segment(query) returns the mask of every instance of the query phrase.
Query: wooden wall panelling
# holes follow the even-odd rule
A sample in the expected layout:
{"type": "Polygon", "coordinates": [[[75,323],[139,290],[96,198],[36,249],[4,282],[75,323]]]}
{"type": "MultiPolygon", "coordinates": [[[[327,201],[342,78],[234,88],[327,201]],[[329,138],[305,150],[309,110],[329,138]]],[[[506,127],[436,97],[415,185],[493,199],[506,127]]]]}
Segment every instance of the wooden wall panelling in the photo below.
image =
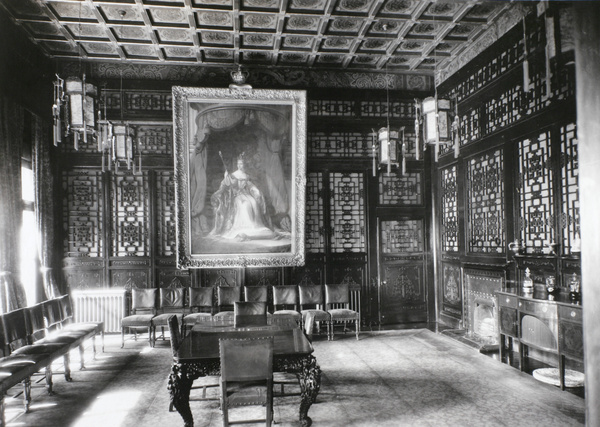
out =
{"type": "Polygon", "coordinates": [[[103,259],[99,258],[65,258],[63,262],[63,272],[68,290],[81,290],[99,288],[105,287],[107,280],[105,276],[105,268],[103,259]]]}
{"type": "Polygon", "coordinates": [[[165,268],[160,268],[162,269],[157,269],[157,285],[159,288],[174,287],[191,287],[191,276],[188,270],[184,270],[173,268],[169,269],[165,268]]]}
{"type": "Polygon", "coordinates": [[[284,279],[284,268],[249,268],[244,270],[244,286],[266,286],[270,288],[272,286],[286,285],[287,284],[284,279]]]}
{"type": "Polygon", "coordinates": [[[221,286],[243,286],[242,277],[242,269],[200,269],[201,282],[201,286],[205,287],[206,286],[216,287],[221,286]]]}
{"type": "Polygon", "coordinates": [[[460,263],[442,262],[442,267],[441,271],[442,277],[440,293],[441,297],[440,311],[440,315],[447,318],[445,321],[455,327],[462,326],[463,314],[463,289],[461,269],[460,263]]]}

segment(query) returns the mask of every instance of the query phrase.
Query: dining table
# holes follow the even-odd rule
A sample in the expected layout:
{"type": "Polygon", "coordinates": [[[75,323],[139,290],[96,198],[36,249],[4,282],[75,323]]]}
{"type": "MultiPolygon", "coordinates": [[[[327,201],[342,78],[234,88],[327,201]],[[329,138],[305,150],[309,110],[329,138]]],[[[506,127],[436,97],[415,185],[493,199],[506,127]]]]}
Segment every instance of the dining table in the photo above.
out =
{"type": "Polygon", "coordinates": [[[321,377],[321,370],[313,353],[314,349],[310,341],[302,329],[287,326],[271,325],[236,327],[230,320],[196,323],[182,341],[174,356],[168,383],[171,402],[183,419],[185,427],[192,427],[194,422],[189,402],[193,381],[203,376],[220,375],[219,339],[244,339],[270,336],[274,337],[273,360],[273,371],[291,373],[297,376],[300,388],[300,398],[299,419],[302,426],[310,426],[312,421],[308,414],[309,408],[315,401],[320,389],[321,377]]]}

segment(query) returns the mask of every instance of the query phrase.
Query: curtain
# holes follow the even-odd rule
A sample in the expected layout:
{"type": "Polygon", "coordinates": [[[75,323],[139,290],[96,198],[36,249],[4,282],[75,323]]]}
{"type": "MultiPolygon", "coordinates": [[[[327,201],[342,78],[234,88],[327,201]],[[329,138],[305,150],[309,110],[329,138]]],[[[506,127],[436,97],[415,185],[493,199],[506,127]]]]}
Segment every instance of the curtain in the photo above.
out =
{"type": "Polygon", "coordinates": [[[44,293],[47,299],[54,298],[60,296],[57,274],[53,268],[56,255],[55,248],[55,212],[53,176],[51,166],[49,147],[50,143],[49,134],[42,120],[37,116],[33,114],[32,123],[33,166],[35,189],[35,204],[36,220],[38,232],[38,251],[41,268],[44,293]]]}
{"type": "Polygon", "coordinates": [[[24,290],[18,276],[18,260],[19,232],[22,219],[21,168],[21,146],[23,139],[23,127],[24,109],[5,97],[0,96],[0,309],[5,312],[26,306],[26,299],[24,290]]]}

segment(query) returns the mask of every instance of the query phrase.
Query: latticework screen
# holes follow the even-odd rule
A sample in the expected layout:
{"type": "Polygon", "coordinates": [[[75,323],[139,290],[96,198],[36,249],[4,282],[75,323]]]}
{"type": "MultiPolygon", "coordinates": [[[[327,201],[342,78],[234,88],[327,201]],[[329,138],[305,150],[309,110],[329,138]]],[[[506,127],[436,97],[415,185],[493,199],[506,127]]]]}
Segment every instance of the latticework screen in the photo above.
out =
{"type": "Polygon", "coordinates": [[[520,237],[526,243],[528,252],[535,253],[542,253],[545,243],[556,242],[556,231],[554,227],[554,217],[551,154],[551,147],[550,132],[543,132],[535,139],[525,139],[519,142],[518,146],[519,152],[519,176],[518,187],[520,207],[519,227],[520,237]]]}
{"type": "Polygon", "coordinates": [[[366,252],[365,221],[364,180],[363,174],[359,173],[332,173],[330,176],[330,217],[331,251],[335,253],[344,252],[366,252]]]}
{"type": "Polygon", "coordinates": [[[64,241],[65,245],[64,251],[67,257],[103,257],[103,241],[101,237],[104,229],[103,224],[103,201],[101,187],[102,179],[100,171],[79,171],[75,170],[63,173],[63,194],[70,195],[63,200],[63,224],[67,237],[64,241]]]}
{"type": "Polygon", "coordinates": [[[562,199],[561,226],[563,230],[563,239],[562,250],[565,255],[571,254],[571,249],[574,239],[580,239],[580,233],[579,200],[578,159],[578,146],[576,136],[576,128],[575,124],[569,124],[561,128],[561,166],[562,192],[562,199]]]}
{"type": "Polygon", "coordinates": [[[458,252],[458,246],[459,229],[458,224],[458,212],[457,177],[457,166],[453,165],[441,170],[441,224],[442,246],[442,251],[447,252],[458,252]]]}
{"type": "Polygon", "coordinates": [[[497,149],[469,159],[467,163],[467,187],[468,233],[467,246],[469,252],[478,253],[504,253],[506,234],[505,227],[504,204],[503,155],[503,150],[497,149]]]}

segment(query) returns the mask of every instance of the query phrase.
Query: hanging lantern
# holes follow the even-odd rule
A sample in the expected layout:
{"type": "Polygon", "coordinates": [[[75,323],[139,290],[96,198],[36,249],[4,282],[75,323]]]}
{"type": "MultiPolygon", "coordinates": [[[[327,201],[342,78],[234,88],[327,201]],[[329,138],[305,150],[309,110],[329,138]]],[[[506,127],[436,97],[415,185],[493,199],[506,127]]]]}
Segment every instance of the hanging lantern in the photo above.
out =
{"type": "Polygon", "coordinates": [[[437,97],[429,97],[423,100],[422,107],[422,112],[424,119],[424,143],[429,144],[434,146],[435,154],[435,161],[438,161],[439,151],[439,145],[450,143],[452,139],[449,122],[449,115],[451,108],[449,100],[441,99],[437,99],[437,97]]]}
{"type": "Polygon", "coordinates": [[[53,82],[54,86],[54,102],[52,107],[53,123],[53,139],[55,147],[62,142],[62,114],[63,106],[65,99],[64,84],[64,80],[62,79],[56,73],[56,80],[53,82]]]}
{"type": "MultiPolygon", "coordinates": [[[[112,141],[112,161],[115,165],[115,170],[118,171],[119,165],[125,164],[128,170],[133,168],[133,172],[136,173],[135,155],[139,148],[135,143],[135,129],[131,127],[128,123],[117,122],[112,125],[112,132],[113,136],[112,141]]],[[[138,157],[139,168],[141,171],[141,156],[138,157]]]]}
{"type": "Polygon", "coordinates": [[[88,139],[88,134],[94,135],[95,131],[95,112],[94,99],[97,95],[96,86],[85,82],[85,73],[83,79],[75,78],[67,78],[65,82],[68,102],[68,112],[69,116],[68,125],[68,133],[73,133],[75,150],[78,150],[79,142],[81,137],[86,144],[88,139]]]}

